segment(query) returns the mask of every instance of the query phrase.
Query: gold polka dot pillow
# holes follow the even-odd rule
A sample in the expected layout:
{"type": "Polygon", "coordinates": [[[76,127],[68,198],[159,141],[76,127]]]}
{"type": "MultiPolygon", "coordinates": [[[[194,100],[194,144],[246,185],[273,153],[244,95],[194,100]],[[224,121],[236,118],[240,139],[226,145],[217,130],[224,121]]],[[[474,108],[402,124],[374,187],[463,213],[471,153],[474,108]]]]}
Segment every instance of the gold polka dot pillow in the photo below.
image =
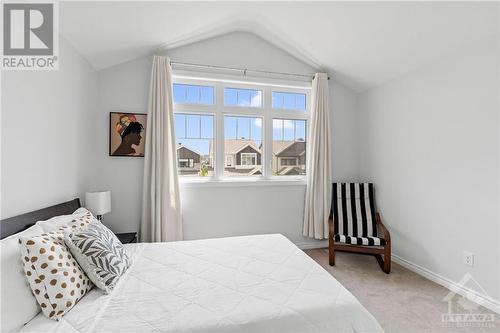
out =
{"type": "Polygon", "coordinates": [[[62,231],[44,233],[38,236],[30,237],[23,237],[19,238],[20,247],[23,259],[25,273],[32,291],[44,314],[51,319],[58,320],[74,306],[93,286],[91,282],[76,261],[65,244],[62,231]]]}

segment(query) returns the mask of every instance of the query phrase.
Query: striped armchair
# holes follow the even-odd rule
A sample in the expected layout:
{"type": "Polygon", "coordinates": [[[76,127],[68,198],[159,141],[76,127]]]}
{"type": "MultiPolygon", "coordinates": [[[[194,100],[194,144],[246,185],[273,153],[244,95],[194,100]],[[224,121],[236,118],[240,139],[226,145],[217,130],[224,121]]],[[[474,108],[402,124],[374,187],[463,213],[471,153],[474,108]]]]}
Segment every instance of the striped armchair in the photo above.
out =
{"type": "Polygon", "coordinates": [[[335,251],[342,251],[369,254],[374,255],[382,269],[385,273],[389,273],[391,268],[391,248],[390,233],[382,222],[379,213],[377,213],[375,208],[374,187],[373,183],[333,183],[332,190],[332,201],[329,225],[329,262],[332,267],[335,263],[335,251]]]}

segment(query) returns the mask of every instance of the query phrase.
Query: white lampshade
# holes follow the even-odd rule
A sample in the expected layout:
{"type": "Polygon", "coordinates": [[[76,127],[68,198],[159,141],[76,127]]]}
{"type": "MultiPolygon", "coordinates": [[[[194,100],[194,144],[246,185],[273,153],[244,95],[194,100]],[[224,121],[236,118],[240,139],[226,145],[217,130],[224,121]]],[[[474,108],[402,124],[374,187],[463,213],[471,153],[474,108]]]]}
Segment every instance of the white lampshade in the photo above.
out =
{"type": "Polygon", "coordinates": [[[102,215],[107,213],[111,211],[111,191],[103,191],[101,192],[86,192],[85,199],[85,204],[86,208],[96,215],[102,215]]]}

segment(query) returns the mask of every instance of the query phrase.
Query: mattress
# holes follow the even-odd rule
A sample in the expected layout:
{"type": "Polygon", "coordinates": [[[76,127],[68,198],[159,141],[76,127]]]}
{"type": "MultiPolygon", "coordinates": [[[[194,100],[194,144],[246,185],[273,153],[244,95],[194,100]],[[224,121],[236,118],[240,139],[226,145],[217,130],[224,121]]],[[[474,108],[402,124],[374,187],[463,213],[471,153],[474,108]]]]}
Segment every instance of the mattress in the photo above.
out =
{"type": "Polygon", "coordinates": [[[107,295],[95,288],[58,322],[45,318],[41,313],[23,327],[22,332],[343,332],[383,332],[376,320],[344,287],[319,265],[285,237],[281,235],[259,235],[251,236],[176,242],[126,245],[133,258],[133,263],[113,292],[107,295]]]}

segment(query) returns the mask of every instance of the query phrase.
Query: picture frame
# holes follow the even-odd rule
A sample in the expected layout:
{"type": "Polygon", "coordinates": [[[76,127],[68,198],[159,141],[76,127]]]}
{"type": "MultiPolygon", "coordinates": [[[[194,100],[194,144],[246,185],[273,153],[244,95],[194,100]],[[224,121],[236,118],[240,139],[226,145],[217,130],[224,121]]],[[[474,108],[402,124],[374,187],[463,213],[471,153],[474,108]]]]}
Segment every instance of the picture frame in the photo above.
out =
{"type": "Polygon", "coordinates": [[[145,143],[147,127],[147,114],[126,112],[112,111],[109,117],[109,156],[128,157],[144,157],[145,151],[145,143]]]}

